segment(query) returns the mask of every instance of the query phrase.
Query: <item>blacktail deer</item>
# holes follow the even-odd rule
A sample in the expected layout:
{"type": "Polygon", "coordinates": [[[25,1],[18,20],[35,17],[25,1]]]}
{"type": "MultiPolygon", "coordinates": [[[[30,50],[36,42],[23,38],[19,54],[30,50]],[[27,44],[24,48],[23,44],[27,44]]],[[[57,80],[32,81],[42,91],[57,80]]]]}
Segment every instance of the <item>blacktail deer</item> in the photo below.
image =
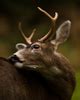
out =
{"type": "Polygon", "coordinates": [[[21,28],[21,23],[19,24],[19,28],[26,41],[26,44],[20,43],[17,44],[16,47],[18,51],[11,56],[6,60],[7,59],[0,58],[1,62],[0,60],[0,100],[71,100],[72,95],[75,87],[75,76],[72,67],[69,62],[68,59],[61,54],[57,52],[57,49],[59,45],[60,44],[67,40],[70,31],[71,23],[69,20],[66,21],[57,29],[55,39],[53,39],[53,37],[54,25],[58,17],[58,13],[56,12],[54,17],[53,17],[50,15],[44,10],[39,7],[38,8],[39,10],[49,17],[52,22],[52,27],[47,34],[40,39],[37,40],[32,42],[32,38],[35,33],[35,28],[32,33],[29,37],[27,37],[25,36],[21,28]]]}

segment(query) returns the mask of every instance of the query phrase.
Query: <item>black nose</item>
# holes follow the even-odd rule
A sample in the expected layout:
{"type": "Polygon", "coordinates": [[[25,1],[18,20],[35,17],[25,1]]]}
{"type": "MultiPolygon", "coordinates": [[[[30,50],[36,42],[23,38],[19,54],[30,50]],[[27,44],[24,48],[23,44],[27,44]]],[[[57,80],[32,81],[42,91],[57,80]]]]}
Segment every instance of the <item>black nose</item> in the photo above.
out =
{"type": "Polygon", "coordinates": [[[9,62],[13,64],[17,62],[21,62],[17,56],[15,55],[13,55],[8,58],[8,60],[11,61],[9,62]]]}

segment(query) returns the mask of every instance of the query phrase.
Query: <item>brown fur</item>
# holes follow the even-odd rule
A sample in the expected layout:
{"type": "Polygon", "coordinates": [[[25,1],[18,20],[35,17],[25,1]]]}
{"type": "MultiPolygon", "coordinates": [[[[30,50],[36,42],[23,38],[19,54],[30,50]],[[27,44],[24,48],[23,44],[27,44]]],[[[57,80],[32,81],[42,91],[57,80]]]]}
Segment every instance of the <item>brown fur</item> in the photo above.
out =
{"type": "MultiPolygon", "coordinates": [[[[64,74],[64,77],[63,75],[59,76],[60,75],[55,75],[50,78],[45,77],[46,73],[45,75],[41,74],[38,72],[34,71],[30,69],[24,70],[26,69],[17,69],[12,65],[5,59],[4,58],[0,58],[0,100],[70,100],[71,98],[71,96],[73,92],[75,84],[74,78],[71,72],[66,72],[69,74],[64,74]]],[[[65,62],[64,64],[66,64],[65,62]]]]}

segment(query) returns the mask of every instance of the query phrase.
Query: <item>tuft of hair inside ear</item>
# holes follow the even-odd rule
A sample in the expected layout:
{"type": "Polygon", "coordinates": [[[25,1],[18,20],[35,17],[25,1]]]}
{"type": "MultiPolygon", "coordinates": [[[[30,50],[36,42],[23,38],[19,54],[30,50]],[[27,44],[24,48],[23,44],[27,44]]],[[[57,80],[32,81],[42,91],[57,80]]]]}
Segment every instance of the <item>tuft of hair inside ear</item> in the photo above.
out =
{"type": "Polygon", "coordinates": [[[70,31],[71,25],[71,21],[68,20],[66,21],[60,25],[61,26],[57,29],[56,34],[56,38],[55,39],[51,41],[51,43],[57,46],[62,43],[66,41],[68,39],[70,31]]]}

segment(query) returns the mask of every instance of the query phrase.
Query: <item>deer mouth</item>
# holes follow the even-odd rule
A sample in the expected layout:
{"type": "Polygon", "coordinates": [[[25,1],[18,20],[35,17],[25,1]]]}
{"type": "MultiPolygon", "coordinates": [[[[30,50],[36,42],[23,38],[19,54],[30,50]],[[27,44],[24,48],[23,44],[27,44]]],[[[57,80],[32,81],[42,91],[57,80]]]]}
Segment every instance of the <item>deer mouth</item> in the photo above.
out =
{"type": "Polygon", "coordinates": [[[28,68],[33,69],[40,68],[41,67],[39,63],[38,65],[38,62],[34,60],[30,59],[30,61],[26,61],[26,64],[24,60],[18,59],[20,58],[15,55],[13,55],[8,58],[8,59],[11,64],[18,68],[28,68]]]}
{"type": "Polygon", "coordinates": [[[17,55],[13,55],[8,58],[8,59],[10,63],[19,68],[23,68],[24,67],[29,68],[33,68],[34,69],[39,67],[39,66],[38,63],[37,65],[35,61],[31,61],[31,63],[27,63],[26,65],[25,61],[20,60],[19,57],[15,56],[17,55]]]}

